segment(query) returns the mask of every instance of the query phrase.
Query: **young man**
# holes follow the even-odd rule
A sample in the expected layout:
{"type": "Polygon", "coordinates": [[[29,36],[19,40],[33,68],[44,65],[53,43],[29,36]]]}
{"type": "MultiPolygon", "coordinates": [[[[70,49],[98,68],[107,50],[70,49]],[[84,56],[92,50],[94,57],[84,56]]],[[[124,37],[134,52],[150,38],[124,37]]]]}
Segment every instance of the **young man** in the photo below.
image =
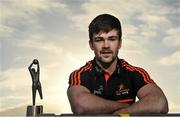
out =
{"type": "Polygon", "coordinates": [[[86,63],[86,65],[75,71],[71,73],[69,81],[69,87],[67,92],[73,113],[80,114],[110,114],[133,113],[168,113],[168,105],[167,100],[161,89],[156,85],[145,70],[139,67],[135,67],[129,64],[124,60],[118,58],[118,53],[122,43],[121,36],[122,34],[120,21],[115,17],[111,15],[107,14],[103,14],[98,16],[90,23],[89,28],[89,43],[91,50],[93,50],[95,54],[95,58],[92,60],[86,63]],[[136,103],[135,101],[136,95],[139,99],[136,103]]]}

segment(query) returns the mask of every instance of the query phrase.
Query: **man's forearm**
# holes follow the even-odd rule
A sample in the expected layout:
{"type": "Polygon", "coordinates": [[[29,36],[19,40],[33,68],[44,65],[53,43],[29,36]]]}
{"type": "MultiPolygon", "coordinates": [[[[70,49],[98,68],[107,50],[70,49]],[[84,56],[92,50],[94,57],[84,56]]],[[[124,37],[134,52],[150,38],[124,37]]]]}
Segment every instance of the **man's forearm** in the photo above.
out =
{"type": "Polygon", "coordinates": [[[79,114],[111,114],[115,111],[119,109],[121,109],[129,106],[129,104],[123,103],[118,102],[104,99],[100,97],[87,93],[83,93],[79,98],[77,102],[75,103],[77,104],[73,104],[72,107],[73,112],[79,114]]]}
{"type": "Polygon", "coordinates": [[[138,91],[137,96],[141,99],[135,103],[128,107],[123,109],[119,109],[119,110],[113,113],[113,114],[128,113],[167,113],[168,111],[168,103],[166,98],[164,94],[160,88],[155,84],[151,83],[152,84],[148,84],[144,86],[138,91]]]}
{"type": "Polygon", "coordinates": [[[114,101],[104,99],[91,94],[87,94],[80,100],[84,101],[81,103],[81,107],[84,109],[84,113],[89,114],[87,113],[92,114],[94,114],[99,113],[97,114],[103,113],[101,114],[106,114],[110,113],[110,114],[117,110],[121,108],[121,109],[129,106],[127,105],[129,104],[123,103],[122,103],[114,101]]]}
{"type": "Polygon", "coordinates": [[[101,98],[91,94],[86,93],[88,94],[85,94],[82,96],[78,105],[79,105],[79,108],[78,113],[87,114],[105,114],[112,113],[117,110],[121,108],[121,109],[126,107],[129,105],[125,103],[115,102],[117,101],[112,101],[101,98]]]}
{"type": "Polygon", "coordinates": [[[155,96],[151,95],[153,96],[148,96],[138,101],[130,106],[126,108],[120,109],[112,114],[116,114],[115,115],[122,113],[142,113],[140,114],[145,113],[167,113],[168,111],[167,103],[166,100],[157,96],[155,96]]]}

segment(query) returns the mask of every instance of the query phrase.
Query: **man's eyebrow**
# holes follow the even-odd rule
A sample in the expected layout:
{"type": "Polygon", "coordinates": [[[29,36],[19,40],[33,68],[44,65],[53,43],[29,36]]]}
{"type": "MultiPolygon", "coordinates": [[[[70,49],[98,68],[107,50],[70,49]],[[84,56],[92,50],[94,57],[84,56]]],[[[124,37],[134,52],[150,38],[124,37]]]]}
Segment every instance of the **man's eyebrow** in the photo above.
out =
{"type": "Polygon", "coordinates": [[[117,36],[110,36],[107,38],[115,38],[113,37],[118,38],[118,36],[117,36]]]}
{"type": "Polygon", "coordinates": [[[93,38],[95,39],[99,39],[97,38],[102,39],[105,37],[98,36],[96,37],[93,38]]]}

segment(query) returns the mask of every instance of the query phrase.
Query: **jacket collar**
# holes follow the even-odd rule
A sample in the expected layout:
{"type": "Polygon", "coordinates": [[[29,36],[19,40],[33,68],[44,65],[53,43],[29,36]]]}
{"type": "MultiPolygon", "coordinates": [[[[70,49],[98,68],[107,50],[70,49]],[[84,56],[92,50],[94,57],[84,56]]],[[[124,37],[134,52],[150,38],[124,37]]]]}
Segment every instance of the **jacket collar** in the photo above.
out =
{"type": "MultiPolygon", "coordinates": [[[[105,72],[97,63],[95,57],[93,60],[93,68],[96,73],[100,74],[104,74],[105,72]]],[[[120,60],[117,56],[117,59],[116,70],[113,72],[119,74],[121,73],[121,65],[120,60]]]]}

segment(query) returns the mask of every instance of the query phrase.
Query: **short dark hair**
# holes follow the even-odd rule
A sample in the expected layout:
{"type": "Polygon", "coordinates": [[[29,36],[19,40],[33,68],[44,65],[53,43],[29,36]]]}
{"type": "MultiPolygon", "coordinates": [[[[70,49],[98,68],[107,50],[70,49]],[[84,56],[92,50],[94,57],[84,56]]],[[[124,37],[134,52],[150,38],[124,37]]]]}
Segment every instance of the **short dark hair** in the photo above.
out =
{"type": "Polygon", "coordinates": [[[119,31],[119,39],[121,39],[122,35],[121,27],[121,23],[120,23],[119,19],[109,14],[103,14],[99,15],[93,19],[91,23],[89,25],[89,38],[92,42],[93,34],[98,34],[100,31],[108,33],[106,32],[108,32],[112,30],[113,29],[115,29],[119,31]]]}

